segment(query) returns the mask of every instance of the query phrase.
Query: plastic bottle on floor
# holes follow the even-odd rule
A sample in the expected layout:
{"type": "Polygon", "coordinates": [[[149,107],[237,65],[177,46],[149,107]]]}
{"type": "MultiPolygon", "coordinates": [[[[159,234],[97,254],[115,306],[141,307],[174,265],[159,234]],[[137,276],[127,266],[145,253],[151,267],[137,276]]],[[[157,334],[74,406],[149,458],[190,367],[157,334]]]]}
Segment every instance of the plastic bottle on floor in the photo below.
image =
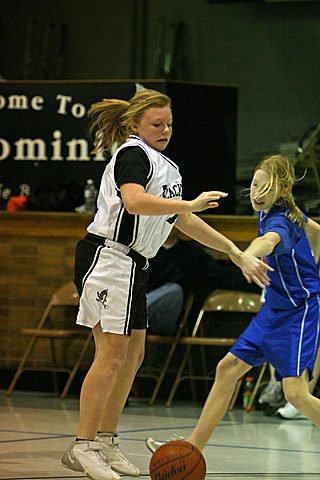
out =
{"type": "MultiPolygon", "coordinates": [[[[254,388],[254,378],[252,377],[246,377],[243,392],[243,410],[248,410],[248,406],[252,396],[254,388]]],[[[253,410],[254,408],[252,405],[251,409],[253,410]]]]}

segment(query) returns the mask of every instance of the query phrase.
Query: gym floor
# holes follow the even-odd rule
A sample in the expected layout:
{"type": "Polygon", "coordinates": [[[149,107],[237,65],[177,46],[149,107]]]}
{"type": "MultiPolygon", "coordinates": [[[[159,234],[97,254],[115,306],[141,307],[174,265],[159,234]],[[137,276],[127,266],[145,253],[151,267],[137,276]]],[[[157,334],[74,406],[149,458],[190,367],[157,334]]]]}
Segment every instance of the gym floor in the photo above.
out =
{"type": "MultiPolygon", "coordinates": [[[[259,410],[249,413],[244,412],[238,407],[227,414],[212,436],[203,453],[207,464],[207,478],[219,480],[251,480],[255,479],[274,480],[281,479],[320,480],[320,431],[307,420],[285,420],[275,417],[267,417],[259,410]]],[[[18,480],[22,479],[35,480],[85,478],[85,476],[65,469],[60,462],[62,453],[76,436],[78,423],[78,398],[70,396],[62,402],[52,394],[15,391],[10,398],[6,398],[5,391],[0,391],[0,480],[18,480]]],[[[119,426],[122,447],[129,457],[141,470],[142,478],[149,479],[148,468],[151,456],[144,443],[145,438],[149,436],[165,440],[176,434],[187,438],[194,427],[201,411],[201,404],[175,402],[169,409],[160,404],[152,407],[147,407],[147,401],[130,399],[129,405],[124,410],[119,426]]],[[[121,477],[127,479],[133,477],[121,477]]]]}

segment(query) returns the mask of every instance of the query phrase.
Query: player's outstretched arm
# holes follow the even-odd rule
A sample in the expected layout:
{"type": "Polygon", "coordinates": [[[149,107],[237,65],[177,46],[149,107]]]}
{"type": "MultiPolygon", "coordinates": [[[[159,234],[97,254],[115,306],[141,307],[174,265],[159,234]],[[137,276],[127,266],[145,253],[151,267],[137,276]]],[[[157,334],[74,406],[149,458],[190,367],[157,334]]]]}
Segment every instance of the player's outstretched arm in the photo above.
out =
{"type": "Polygon", "coordinates": [[[227,254],[232,261],[240,268],[249,283],[253,281],[262,288],[271,283],[265,270],[273,270],[252,254],[247,252],[243,252],[230,240],[207,224],[204,220],[193,214],[182,214],[178,216],[175,226],[184,233],[204,245],[227,254]]]}
{"type": "Polygon", "coordinates": [[[132,214],[139,215],[167,215],[191,212],[199,212],[207,209],[216,207],[219,205],[217,201],[222,197],[226,197],[228,193],[217,191],[204,192],[195,199],[190,201],[171,198],[164,198],[146,193],[142,185],[134,183],[127,183],[120,186],[121,196],[122,200],[127,211],[132,214]]]}
{"type": "Polygon", "coordinates": [[[257,257],[263,257],[271,254],[276,246],[280,241],[281,239],[279,234],[275,232],[267,232],[266,234],[260,237],[255,238],[250,244],[244,252],[249,253],[257,257]]]}

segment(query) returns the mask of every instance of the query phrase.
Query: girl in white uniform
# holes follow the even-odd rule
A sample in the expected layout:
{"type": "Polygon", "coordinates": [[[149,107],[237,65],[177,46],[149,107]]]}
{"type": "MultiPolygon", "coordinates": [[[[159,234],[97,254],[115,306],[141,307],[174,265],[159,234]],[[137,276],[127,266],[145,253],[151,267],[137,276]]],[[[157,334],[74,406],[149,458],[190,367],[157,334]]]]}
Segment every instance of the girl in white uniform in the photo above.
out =
{"type": "Polygon", "coordinates": [[[217,200],[228,194],[218,191],[204,192],[194,200],[188,201],[182,200],[182,181],[177,165],[161,153],[169,143],[172,132],[171,100],[166,95],[152,90],[141,90],[129,102],[111,99],[94,104],[89,112],[93,116],[92,131],[97,128],[97,142],[94,152],[109,150],[116,140],[119,146],[106,168],[102,178],[98,200],[98,210],[85,238],[77,244],[75,267],[75,283],[81,296],[77,323],[93,329],[96,351],[94,360],[83,383],[80,396],[80,419],[78,436],[63,455],[62,464],[69,469],[85,473],[90,478],[96,480],[120,479],[118,473],[139,477],[140,471],[127,458],[119,447],[119,436],[116,432],[120,415],[129,393],[136,373],[143,359],[147,318],[145,294],[148,276],[148,258],[154,257],[174,226],[186,234],[205,245],[226,253],[242,270],[248,281],[255,281],[261,288],[270,282],[264,268],[265,264],[252,255],[241,251],[229,240],[192,213],[218,206],[217,200]]]}

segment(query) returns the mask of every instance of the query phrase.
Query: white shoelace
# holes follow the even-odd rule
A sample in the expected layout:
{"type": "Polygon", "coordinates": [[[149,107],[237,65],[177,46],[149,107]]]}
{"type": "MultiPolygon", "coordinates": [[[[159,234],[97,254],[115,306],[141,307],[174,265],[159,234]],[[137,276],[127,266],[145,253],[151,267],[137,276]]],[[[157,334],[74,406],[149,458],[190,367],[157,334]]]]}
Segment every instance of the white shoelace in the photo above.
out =
{"type": "Polygon", "coordinates": [[[96,448],[91,448],[87,450],[87,454],[88,453],[91,455],[89,456],[95,457],[104,468],[111,468],[110,465],[106,459],[106,458],[98,447],[94,447],[96,448]]]}

